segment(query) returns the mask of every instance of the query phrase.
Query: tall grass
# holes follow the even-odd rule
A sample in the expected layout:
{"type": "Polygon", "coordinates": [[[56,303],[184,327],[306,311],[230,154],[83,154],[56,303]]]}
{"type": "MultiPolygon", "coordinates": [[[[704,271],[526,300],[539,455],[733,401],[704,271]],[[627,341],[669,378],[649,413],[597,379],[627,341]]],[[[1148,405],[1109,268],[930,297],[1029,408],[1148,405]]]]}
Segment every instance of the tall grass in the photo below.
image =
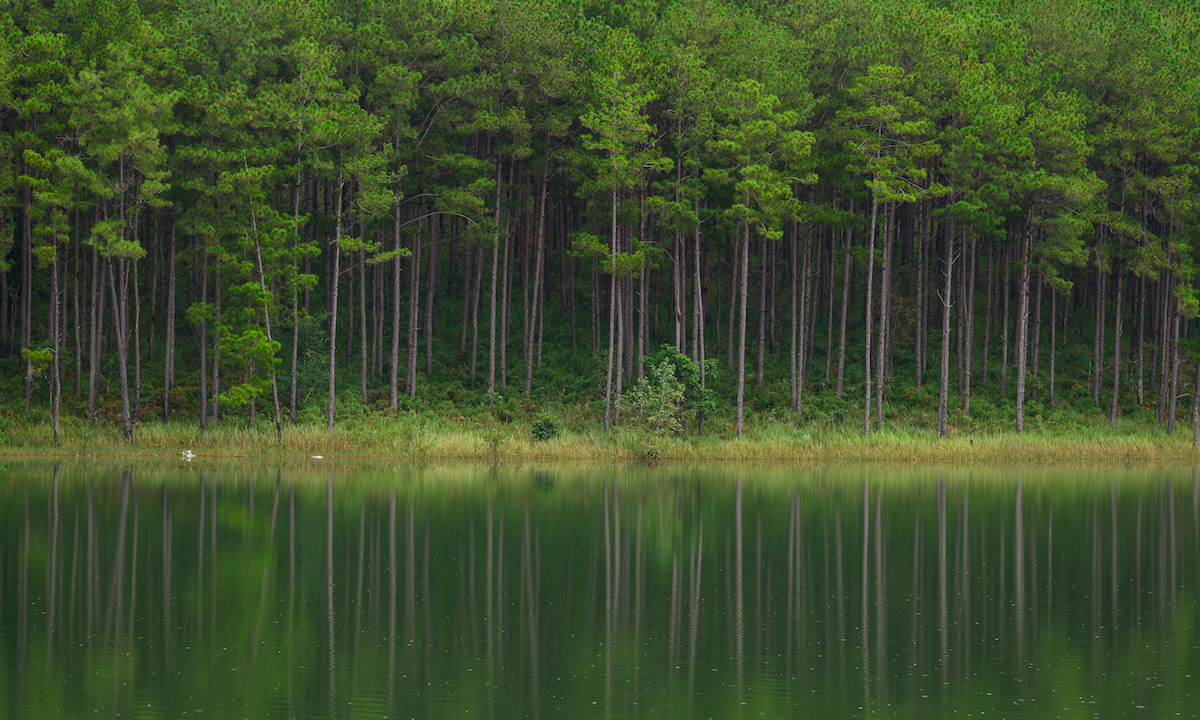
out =
{"type": "Polygon", "coordinates": [[[865,437],[856,427],[819,424],[804,425],[781,419],[759,419],[740,440],[723,429],[700,437],[659,437],[637,428],[623,427],[608,433],[566,420],[558,437],[545,441],[534,440],[528,419],[504,422],[489,418],[390,417],[379,415],[342,423],[332,433],[316,422],[285,426],[281,443],[268,422],[249,430],[243,423],[219,422],[202,433],[194,422],[145,422],[137,428],[132,443],[122,442],[117,426],[91,424],[75,419],[64,420],[62,447],[54,448],[49,425],[32,419],[8,419],[1,429],[0,456],[107,457],[174,457],[184,450],[206,457],[286,458],[319,455],[325,458],[380,458],[403,460],[470,459],[489,460],[630,461],[746,461],[959,463],[1038,462],[1105,462],[1198,460],[1200,455],[1191,448],[1190,433],[1182,430],[1173,436],[1134,420],[1114,426],[1041,427],[1021,435],[997,428],[939,438],[933,430],[896,424],[865,437]]]}

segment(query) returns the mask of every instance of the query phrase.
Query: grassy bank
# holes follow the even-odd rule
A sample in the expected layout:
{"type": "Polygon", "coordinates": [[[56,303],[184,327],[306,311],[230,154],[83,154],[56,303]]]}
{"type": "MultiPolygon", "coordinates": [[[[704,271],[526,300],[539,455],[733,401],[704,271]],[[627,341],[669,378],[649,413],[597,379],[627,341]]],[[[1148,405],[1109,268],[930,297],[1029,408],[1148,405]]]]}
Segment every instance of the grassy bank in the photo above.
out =
{"type": "Polygon", "coordinates": [[[1190,428],[1181,427],[1172,437],[1143,422],[1128,420],[1111,427],[1101,424],[1032,428],[1022,435],[1000,429],[961,430],[944,439],[928,428],[896,423],[865,438],[857,426],[807,425],[764,419],[751,425],[741,440],[723,427],[699,437],[676,438],[656,436],[637,428],[624,427],[609,433],[565,420],[555,438],[535,441],[529,420],[460,419],[413,416],[388,417],[377,416],[340,424],[332,433],[316,422],[285,426],[281,443],[268,422],[247,430],[244,423],[223,422],[202,433],[192,421],[147,422],[139,426],[131,443],[123,443],[117,426],[90,424],[70,417],[64,420],[61,447],[54,447],[48,422],[8,417],[0,428],[0,457],[173,457],[187,449],[202,457],[286,458],[319,455],[329,459],[384,458],[419,460],[460,459],[602,461],[713,461],[981,463],[1011,462],[1143,462],[1193,460],[1200,457],[1192,448],[1190,428]]]}

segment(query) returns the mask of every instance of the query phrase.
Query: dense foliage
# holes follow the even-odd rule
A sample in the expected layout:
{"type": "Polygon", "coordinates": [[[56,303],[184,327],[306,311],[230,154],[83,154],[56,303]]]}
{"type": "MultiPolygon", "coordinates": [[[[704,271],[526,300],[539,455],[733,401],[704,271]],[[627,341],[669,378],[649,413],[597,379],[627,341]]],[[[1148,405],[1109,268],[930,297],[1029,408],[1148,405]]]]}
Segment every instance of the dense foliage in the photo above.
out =
{"type": "Polygon", "coordinates": [[[356,413],[419,411],[457,417],[467,407],[573,407],[608,427],[622,422],[623,394],[646,401],[681,364],[646,364],[650,350],[668,342],[698,374],[699,389],[672,386],[675,411],[638,411],[669,431],[709,403],[739,436],[748,414],[851,420],[867,432],[897,416],[935,412],[943,435],[976,404],[1023,429],[1027,417],[1067,402],[1117,415],[1152,408],[1169,432],[1191,384],[1200,212],[1200,11],[1184,0],[1069,0],[1053,3],[989,0],[789,0],[769,3],[710,0],[342,0],[39,2],[6,0],[0,20],[0,347],[10,405],[48,403],[57,433],[60,402],[88,420],[119,416],[127,439],[148,416],[186,407],[203,427],[230,414],[249,421],[269,409],[275,427],[356,413]]]}

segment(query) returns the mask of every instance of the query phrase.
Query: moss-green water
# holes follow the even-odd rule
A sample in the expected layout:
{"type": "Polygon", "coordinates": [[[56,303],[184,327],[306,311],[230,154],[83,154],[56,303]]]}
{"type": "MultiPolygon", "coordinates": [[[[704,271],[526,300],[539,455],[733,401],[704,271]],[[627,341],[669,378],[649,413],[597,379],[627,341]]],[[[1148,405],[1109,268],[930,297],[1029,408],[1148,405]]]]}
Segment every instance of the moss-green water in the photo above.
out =
{"type": "Polygon", "coordinates": [[[1193,676],[1200,663],[1196,629],[1200,558],[1197,481],[1192,466],[1110,468],[1015,465],[963,468],[944,466],[612,466],[296,462],[124,461],[0,462],[0,718],[115,717],[605,717],[718,718],[995,715],[1027,718],[1188,715],[1200,702],[1193,676]]]}

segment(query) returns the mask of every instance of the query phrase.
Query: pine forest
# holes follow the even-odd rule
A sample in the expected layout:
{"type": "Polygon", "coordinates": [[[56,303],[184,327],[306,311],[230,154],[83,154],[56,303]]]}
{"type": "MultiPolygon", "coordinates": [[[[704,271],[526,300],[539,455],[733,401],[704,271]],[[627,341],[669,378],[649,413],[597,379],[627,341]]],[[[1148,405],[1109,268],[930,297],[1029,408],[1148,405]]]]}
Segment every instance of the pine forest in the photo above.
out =
{"type": "Polygon", "coordinates": [[[859,436],[900,428],[933,436],[990,432],[1171,433],[1200,428],[1200,9],[1191,0],[220,0],[4,0],[0,26],[0,432],[43,432],[46,444],[97,428],[128,440],[158,424],[207,430],[232,424],[275,442],[304,427],[314,434],[370,426],[401,434],[406,418],[448,427],[495,427],[529,435],[638,429],[651,435],[736,438],[773,428],[797,437],[822,430],[859,436]]]}

